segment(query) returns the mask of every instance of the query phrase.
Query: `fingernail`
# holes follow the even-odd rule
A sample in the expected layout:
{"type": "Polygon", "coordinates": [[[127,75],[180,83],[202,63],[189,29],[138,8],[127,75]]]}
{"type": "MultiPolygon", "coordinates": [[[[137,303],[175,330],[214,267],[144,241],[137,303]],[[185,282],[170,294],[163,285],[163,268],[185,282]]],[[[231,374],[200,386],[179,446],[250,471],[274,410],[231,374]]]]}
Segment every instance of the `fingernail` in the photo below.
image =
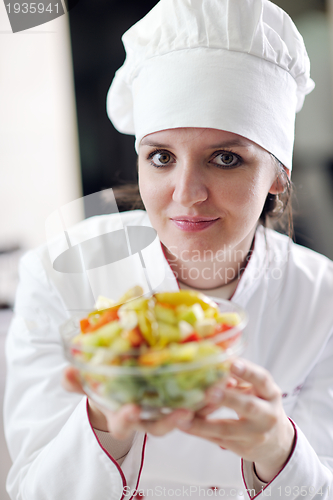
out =
{"type": "Polygon", "coordinates": [[[234,361],[234,363],[232,365],[232,372],[238,375],[239,375],[243,374],[245,370],[245,366],[243,362],[239,361],[234,361]]]}
{"type": "Polygon", "coordinates": [[[211,390],[208,395],[208,397],[209,401],[213,403],[217,403],[221,401],[223,399],[224,395],[224,391],[220,388],[217,387],[212,389],[211,390]]]}

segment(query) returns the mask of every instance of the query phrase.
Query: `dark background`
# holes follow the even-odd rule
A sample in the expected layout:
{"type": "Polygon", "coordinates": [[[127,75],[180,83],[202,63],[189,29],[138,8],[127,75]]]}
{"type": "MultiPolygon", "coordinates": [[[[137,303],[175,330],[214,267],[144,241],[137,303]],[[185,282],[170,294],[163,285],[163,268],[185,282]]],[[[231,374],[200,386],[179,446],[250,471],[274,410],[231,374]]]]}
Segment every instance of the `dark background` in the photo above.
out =
{"type": "Polygon", "coordinates": [[[87,195],[105,188],[113,187],[126,182],[136,182],[136,154],[134,148],[134,138],[117,132],[109,120],[106,113],[106,95],[116,70],[121,66],[125,58],[125,53],[121,40],[122,34],[149,11],[157,3],[153,0],[81,0],[70,10],[70,24],[79,137],[83,188],[83,194],[87,195]]]}

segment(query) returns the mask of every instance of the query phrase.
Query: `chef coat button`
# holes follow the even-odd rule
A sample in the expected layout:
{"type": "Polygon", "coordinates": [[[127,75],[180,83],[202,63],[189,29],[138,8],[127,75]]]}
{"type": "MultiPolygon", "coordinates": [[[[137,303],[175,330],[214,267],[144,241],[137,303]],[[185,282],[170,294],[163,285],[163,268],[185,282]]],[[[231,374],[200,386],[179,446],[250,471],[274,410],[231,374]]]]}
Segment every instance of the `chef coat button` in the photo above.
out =
{"type": "Polygon", "coordinates": [[[137,493],[134,498],[137,500],[142,500],[144,497],[145,496],[143,492],[141,491],[137,493]]]}
{"type": "Polygon", "coordinates": [[[208,488],[216,492],[217,490],[218,492],[220,488],[216,486],[212,486],[208,488]]]}

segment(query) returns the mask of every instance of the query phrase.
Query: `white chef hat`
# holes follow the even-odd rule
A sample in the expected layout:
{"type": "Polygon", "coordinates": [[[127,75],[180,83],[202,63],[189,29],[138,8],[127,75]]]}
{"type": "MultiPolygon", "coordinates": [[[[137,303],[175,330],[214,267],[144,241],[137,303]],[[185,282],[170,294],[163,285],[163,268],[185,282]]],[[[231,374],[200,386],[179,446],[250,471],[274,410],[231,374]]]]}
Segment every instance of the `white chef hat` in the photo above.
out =
{"type": "Polygon", "coordinates": [[[287,168],[291,169],[294,132],[295,113],[302,108],[305,96],[314,89],[314,84],[310,77],[310,63],[302,37],[288,15],[276,5],[267,0],[161,0],[146,16],[128,30],[122,38],[126,53],[125,63],[116,73],[107,97],[107,108],[108,114],[115,127],[121,132],[136,135],[136,151],[143,136],[157,131],[181,127],[199,127],[220,129],[241,135],[260,145],[279,159],[287,168]]]}

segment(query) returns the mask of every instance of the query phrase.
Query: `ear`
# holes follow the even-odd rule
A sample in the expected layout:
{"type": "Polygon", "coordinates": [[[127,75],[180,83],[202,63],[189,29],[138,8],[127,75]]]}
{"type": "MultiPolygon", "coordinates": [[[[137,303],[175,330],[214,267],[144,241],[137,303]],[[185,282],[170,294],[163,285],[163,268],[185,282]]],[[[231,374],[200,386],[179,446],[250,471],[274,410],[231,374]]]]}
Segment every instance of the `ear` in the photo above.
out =
{"type": "MultiPolygon", "coordinates": [[[[270,194],[276,195],[284,192],[286,187],[286,183],[285,183],[283,178],[280,177],[282,176],[277,176],[274,181],[269,191],[270,194]]],[[[290,170],[288,169],[289,168],[283,167],[289,179],[290,179],[290,170]]]]}

